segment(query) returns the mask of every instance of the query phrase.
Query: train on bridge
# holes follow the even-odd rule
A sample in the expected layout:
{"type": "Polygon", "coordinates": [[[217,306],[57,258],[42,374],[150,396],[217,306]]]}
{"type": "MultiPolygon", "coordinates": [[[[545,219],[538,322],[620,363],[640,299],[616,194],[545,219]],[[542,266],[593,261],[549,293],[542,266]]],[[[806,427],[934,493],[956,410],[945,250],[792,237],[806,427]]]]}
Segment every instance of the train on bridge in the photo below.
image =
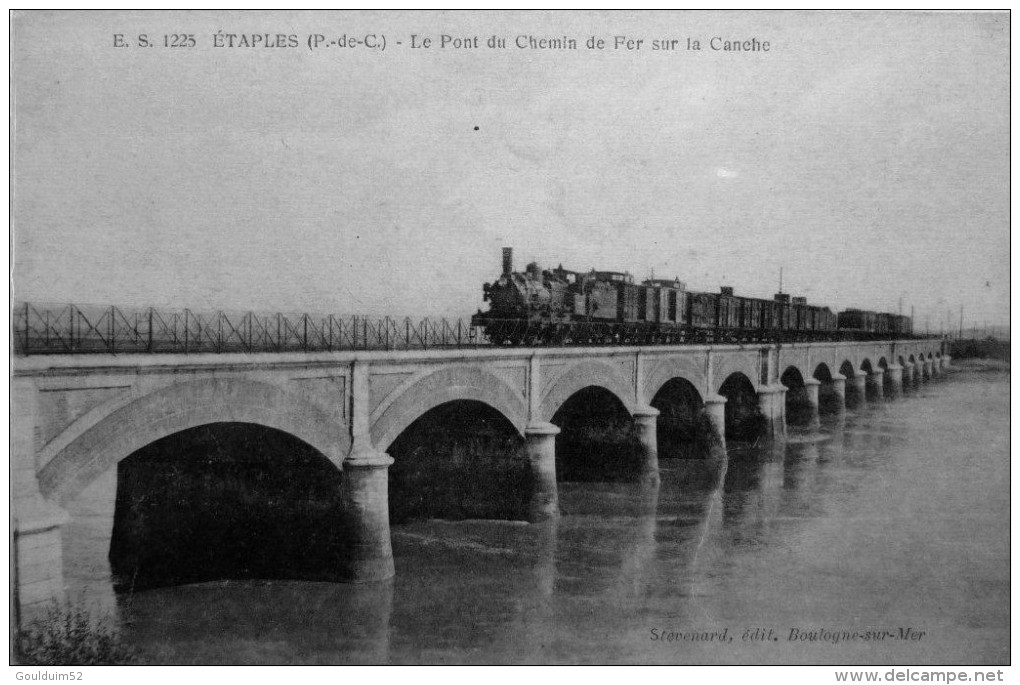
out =
{"type": "Polygon", "coordinates": [[[500,345],[591,344],[763,343],[830,340],[875,340],[913,338],[911,317],[851,308],[835,314],[830,308],[808,304],[805,298],[777,292],[772,300],[735,295],[733,287],[722,287],[719,293],[691,291],[678,277],[671,280],[648,279],[636,284],[631,273],[610,271],[568,271],[561,266],[546,271],[533,261],[521,272],[514,272],[512,248],[503,248],[503,272],[497,281],[483,285],[484,300],[489,302],[489,312],[480,311],[472,317],[472,325],[483,328],[491,343],[500,345]]]}

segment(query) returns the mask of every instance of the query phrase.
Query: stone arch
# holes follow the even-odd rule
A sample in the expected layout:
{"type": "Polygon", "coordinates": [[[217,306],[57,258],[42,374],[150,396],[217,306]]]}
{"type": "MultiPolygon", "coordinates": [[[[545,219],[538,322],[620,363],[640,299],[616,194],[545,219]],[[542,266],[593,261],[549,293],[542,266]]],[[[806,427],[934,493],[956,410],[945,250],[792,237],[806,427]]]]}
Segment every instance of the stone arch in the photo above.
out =
{"type": "Polygon", "coordinates": [[[714,390],[715,394],[719,394],[723,384],[733,375],[738,373],[748,379],[755,391],[761,390],[761,385],[756,380],[759,374],[759,370],[756,361],[742,355],[739,359],[734,359],[729,356],[724,357],[713,370],[714,390]]]}
{"type": "Polygon", "coordinates": [[[780,377],[780,382],[788,387],[791,386],[785,381],[790,381],[797,387],[802,387],[806,377],[796,365],[789,365],[784,370],[780,377]]]}
{"type": "Polygon", "coordinates": [[[539,405],[540,406],[538,420],[546,422],[550,421],[560,407],[577,392],[589,386],[605,389],[618,399],[631,415],[635,409],[634,390],[633,382],[618,369],[604,362],[587,360],[571,366],[551,381],[542,394],[539,405]]]}
{"type": "Polygon", "coordinates": [[[809,400],[806,377],[797,365],[788,365],[780,377],[780,383],[788,389],[785,395],[785,401],[786,413],[788,422],[799,423],[808,418],[813,414],[809,400]]]}
{"type": "Polygon", "coordinates": [[[639,400],[646,404],[650,404],[652,400],[670,380],[679,378],[689,382],[697,390],[700,398],[707,385],[703,359],[696,359],[690,355],[664,359],[646,367],[643,386],[639,400]]]}
{"type": "Polygon", "coordinates": [[[471,366],[456,366],[425,372],[414,377],[393,393],[394,400],[380,408],[373,414],[371,432],[373,444],[383,452],[413,422],[430,410],[448,402],[459,400],[477,401],[487,405],[502,414],[522,436],[527,422],[528,409],[524,399],[502,379],[479,367],[471,366]]]}
{"type": "Polygon", "coordinates": [[[214,423],[250,423],[276,429],[296,437],[319,451],[339,468],[351,445],[347,429],[324,409],[301,396],[269,383],[243,378],[209,378],[165,386],[98,416],[94,413],[87,414],[66,429],[69,439],[52,441],[55,452],[50,459],[44,447],[42,457],[49,460],[39,473],[40,488],[44,496],[62,503],[72,499],[95,479],[126,457],[155,441],[186,429],[214,423]]]}
{"type": "Polygon", "coordinates": [[[681,381],[685,388],[693,397],[696,397],[698,405],[704,405],[704,399],[695,382],[684,376],[678,375],[666,379],[661,382],[653,386],[654,392],[649,393],[651,399],[649,403],[651,405],[659,394],[668,386],[675,385],[681,381]]]}
{"type": "Polygon", "coordinates": [[[914,354],[910,354],[908,360],[909,358],[909,362],[912,364],[916,363],[915,355],[914,354]]]}
{"type": "Polygon", "coordinates": [[[826,363],[822,362],[817,365],[812,375],[813,378],[823,383],[829,383],[833,380],[833,375],[829,367],[826,363]]]}
{"type": "Polygon", "coordinates": [[[849,360],[844,360],[840,366],[839,369],[840,374],[844,376],[851,383],[857,372],[857,370],[853,363],[849,360]]]}
{"type": "Polygon", "coordinates": [[[879,368],[883,369],[883,370],[887,369],[889,365],[885,357],[884,356],[879,359],[878,364],[879,368]]]}
{"type": "Polygon", "coordinates": [[[759,411],[759,401],[754,384],[743,372],[735,371],[727,376],[719,387],[718,394],[726,398],[727,402],[724,406],[724,419],[726,438],[747,439],[752,439],[760,433],[761,427],[756,425],[755,416],[759,411]]]}
{"type": "Polygon", "coordinates": [[[688,379],[682,376],[676,376],[661,384],[655,391],[648,404],[660,412],[656,425],[656,439],[660,458],[688,457],[702,456],[698,450],[703,448],[705,439],[699,422],[705,409],[703,397],[695,385],[688,379]]]}
{"type": "Polygon", "coordinates": [[[861,370],[867,373],[871,373],[874,371],[873,366],[869,358],[864,358],[859,366],[861,370]]]}
{"type": "Polygon", "coordinates": [[[937,359],[941,358],[942,354],[938,351],[936,351],[934,355],[936,359],[937,359]]]}

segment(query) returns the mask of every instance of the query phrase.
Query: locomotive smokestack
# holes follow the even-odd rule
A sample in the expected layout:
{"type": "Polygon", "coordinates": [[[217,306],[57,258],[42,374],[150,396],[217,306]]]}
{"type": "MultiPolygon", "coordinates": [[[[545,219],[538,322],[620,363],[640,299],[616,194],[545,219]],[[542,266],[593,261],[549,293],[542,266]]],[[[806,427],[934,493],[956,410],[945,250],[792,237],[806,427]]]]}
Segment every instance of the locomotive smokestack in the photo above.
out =
{"type": "Polygon", "coordinates": [[[513,249],[510,247],[504,247],[502,250],[502,261],[503,275],[510,275],[513,271],[513,249]]]}

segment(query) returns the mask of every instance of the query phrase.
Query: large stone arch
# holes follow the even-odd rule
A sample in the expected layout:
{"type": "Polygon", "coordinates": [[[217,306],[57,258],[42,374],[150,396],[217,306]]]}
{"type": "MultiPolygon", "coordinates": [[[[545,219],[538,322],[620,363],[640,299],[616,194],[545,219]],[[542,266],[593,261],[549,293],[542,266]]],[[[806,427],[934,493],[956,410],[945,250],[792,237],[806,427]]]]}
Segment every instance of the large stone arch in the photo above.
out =
{"type": "Polygon", "coordinates": [[[703,360],[690,355],[680,355],[659,361],[647,367],[644,376],[644,383],[641,389],[641,401],[648,405],[664,386],[672,380],[678,378],[685,380],[694,386],[700,397],[704,394],[707,383],[703,360]]]}
{"type": "Polygon", "coordinates": [[[484,403],[502,414],[522,436],[527,423],[528,409],[525,400],[502,379],[480,367],[465,365],[426,371],[411,378],[401,387],[394,391],[392,401],[380,406],[371,418],[371,432],[373,444],[383,452],[412,423],[428,411],[442,404],[459,400],[470,400],[484,403]]]}
{"type": "Polygon", "coordinates": [[[71,500],[94,480],[117,463],[148,444],[183,430],[213,423],[231,422],[259,424],[288,433],[317,449],[339,468],[350,447],[350,439],[346,426],[338,421],[325,409],[276,385],[247,378],[216,377],[168,385],[138,397],[107,412],[91,412],[80,418],[42,450],[39,462],[46,464],[39,473],[40,490],[47,498],[62,503],[71,500]]]}
{"type": "Polygon", "coordinates": [[[683,375],[674,375],[664,379],[660,382],[657,381],[655,385],[648,385],[649,391],[647,394],[649,405],[659,394],[666,386],[674,381],[683,381],[690,386],[690,390],[696,398],[699,405],[704,405],[704,399],[698,385],[691,379],[683,375]]]}
{"type": "Polygon", "coordinates": [[[633,381],[625,376],[618,368],[604,362],[593,360],[587,360],[572,365],[550,381],[543,392],[540,400],[538,421],[549,422],[563,403],[578,391],[591,386],[603,388],[615,396],[632,415],[636,407],[633,381]]]}
{"type": "Polygon", "coordinates": [[[713,367],[713,392],[717,395],[721,394],[720,390],[728,378],[737,372],[746,377],[756,392],[761,389],[761,385],[758,381],[759,373],[757,361],[742,356],[737,359],[724,359],[718,365],[713,367]]]}

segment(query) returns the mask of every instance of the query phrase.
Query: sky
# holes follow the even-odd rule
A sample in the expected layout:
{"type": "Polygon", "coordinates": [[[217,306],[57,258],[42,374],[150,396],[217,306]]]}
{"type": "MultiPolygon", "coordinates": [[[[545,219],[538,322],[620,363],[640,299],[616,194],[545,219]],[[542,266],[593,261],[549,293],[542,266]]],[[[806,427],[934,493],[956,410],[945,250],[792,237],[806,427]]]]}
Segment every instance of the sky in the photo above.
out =
{"type": "Polygon", "coordinates": [[[449,13],[29,12],[14,17],[12,39],[14,301],[393,315],[468,316],[482,306],[482,283],[499,278],[501,246],[514,246],[517,268],[534,259],[546,267],[629,271],[640,277],[679,278],[698,291],[732,285],[738,294],[771,298],[783,269],[783,290],[821,305],[914,313],[917,327],[957,321],[962,304],[967,325],[1009,321],[1009,15],[1001,13],[449,13]],[[215,33],[295,36],[298,48],[215,47],[215,33]],[[386,49],[307,47],[308,35],[385,38],[386,49]],[[578,50],[518,50],[515,39],[526,36],[577,38],[578,50]],[[710,49],[710,38],[769,41],[769,52],[728,52],[710,49]],[[441,35],[479,39],[480,48],[439,48],[441,35]],[[163,48],[163,35],[194,35],[195,48],[163,48]],[[614,35],[644,40],[639,50],[614,49],[614,35]],[[680,50],[652,51],[651,40],[678,39],[680,50]],[[493,35],[508,39],[506,50],[484,47],[493,35]],[[607,41],[605,50],[584,47],[593,35],[607,41]],[[687,38],[701,41],[702,51],[686,50],[687,38]],[[137,46],[140,32],[156,46],[137,46]],[[129,47],[113,47],[117,33],[129,47]]]}

